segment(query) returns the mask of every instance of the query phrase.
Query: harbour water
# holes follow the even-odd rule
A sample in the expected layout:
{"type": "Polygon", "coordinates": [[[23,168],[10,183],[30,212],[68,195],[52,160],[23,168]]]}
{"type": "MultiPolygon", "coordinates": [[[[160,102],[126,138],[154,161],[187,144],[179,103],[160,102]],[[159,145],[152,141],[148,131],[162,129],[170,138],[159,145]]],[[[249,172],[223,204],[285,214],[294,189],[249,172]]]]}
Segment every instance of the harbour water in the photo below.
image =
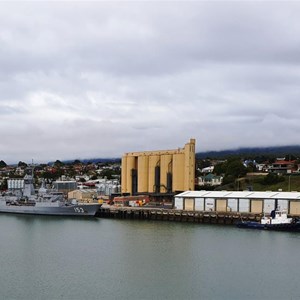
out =
{"type": "Polygon", "coordinates": [[[4,215],[0,216],[0,291],[1,299],[274,299],[300,299],[300,262],[299,257],[300,233],[270,232],[241,229],[231,226],[155,221],[96,219],[89,220],[70,218],[4,215]]]}

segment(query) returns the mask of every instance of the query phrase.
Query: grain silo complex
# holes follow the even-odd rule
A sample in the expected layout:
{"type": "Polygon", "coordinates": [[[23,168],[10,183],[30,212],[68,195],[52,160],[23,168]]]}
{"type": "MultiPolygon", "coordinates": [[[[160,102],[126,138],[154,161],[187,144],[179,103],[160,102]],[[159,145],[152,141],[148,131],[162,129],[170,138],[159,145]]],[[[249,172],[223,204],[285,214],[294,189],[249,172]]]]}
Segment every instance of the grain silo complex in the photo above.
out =
{"type": "Polygon", "coordinates": [[[122,158],[122,176],[121,174],[122,193],[129,195],[150,194],[156,196],[170,195],[183,191],[194,190],[195,186],[195,139],[191,139],[184,147],[173,150],[166,150],[150,151],[126,153],[122,158]]]}

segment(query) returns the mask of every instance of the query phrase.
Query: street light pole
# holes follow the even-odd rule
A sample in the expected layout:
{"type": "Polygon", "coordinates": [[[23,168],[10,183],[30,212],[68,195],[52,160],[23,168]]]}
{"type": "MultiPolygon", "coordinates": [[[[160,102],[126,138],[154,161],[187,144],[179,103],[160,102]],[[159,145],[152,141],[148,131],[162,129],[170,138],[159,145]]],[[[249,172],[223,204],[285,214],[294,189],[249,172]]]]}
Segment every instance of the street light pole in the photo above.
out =
{"type": "Polygon", "coordinates": [[[289,175],[288,184],[288,190],[290,193],[291,187],[291,175],[289,175]]]}
{"type": "Polygon", "coordinates": [[[237,191],[239,191],[239,181],[240,175],[238,175],[238,177],[236,181],[237,181],[237,191]]]}

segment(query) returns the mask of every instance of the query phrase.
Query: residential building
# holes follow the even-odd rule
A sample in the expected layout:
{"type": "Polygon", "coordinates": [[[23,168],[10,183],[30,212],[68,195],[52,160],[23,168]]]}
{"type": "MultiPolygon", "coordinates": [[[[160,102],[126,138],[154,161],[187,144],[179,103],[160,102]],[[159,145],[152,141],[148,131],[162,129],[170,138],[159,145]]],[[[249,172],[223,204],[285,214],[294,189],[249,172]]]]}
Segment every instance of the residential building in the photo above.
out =
{"type": "Polygon", "coordinates": [[[221,176],[217,176],[211,173],[207,174],[208,175],[198,177],[198,186],[217,186],[222,184],[223,177],[221,176]]]}
{"type": "Polygon", "coordinates": [[[285,160],[276,160],[274,163],[273,162],[269,168],[269,172],[271,172],[279,174],[290,174],[298,170],[298,165],[296,164],[296,160],[287,161],[285,160]]]}

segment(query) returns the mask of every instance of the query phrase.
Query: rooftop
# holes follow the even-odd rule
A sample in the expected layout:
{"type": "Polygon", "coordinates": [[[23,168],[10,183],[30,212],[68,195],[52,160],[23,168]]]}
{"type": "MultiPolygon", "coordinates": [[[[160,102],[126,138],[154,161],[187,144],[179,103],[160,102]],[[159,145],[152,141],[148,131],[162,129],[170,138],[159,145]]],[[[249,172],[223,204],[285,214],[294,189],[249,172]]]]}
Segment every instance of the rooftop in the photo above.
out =
{"type": "Polygon", "coordinates": [[[223,198],[227,199],[232,198],[237,199],[235,198],[240,198],[263,199],[277,199],[282,200],[280,199],[289,200],[287,199],[294,200],[300,200],[300,192],[279,192],[273,191],[275,192],[269,191],[264,192],[242,191],[208,191],[203,190],[199,191],[187,191],[176,195],[175,197],[179,197],[202,198],[223,198]]]}

